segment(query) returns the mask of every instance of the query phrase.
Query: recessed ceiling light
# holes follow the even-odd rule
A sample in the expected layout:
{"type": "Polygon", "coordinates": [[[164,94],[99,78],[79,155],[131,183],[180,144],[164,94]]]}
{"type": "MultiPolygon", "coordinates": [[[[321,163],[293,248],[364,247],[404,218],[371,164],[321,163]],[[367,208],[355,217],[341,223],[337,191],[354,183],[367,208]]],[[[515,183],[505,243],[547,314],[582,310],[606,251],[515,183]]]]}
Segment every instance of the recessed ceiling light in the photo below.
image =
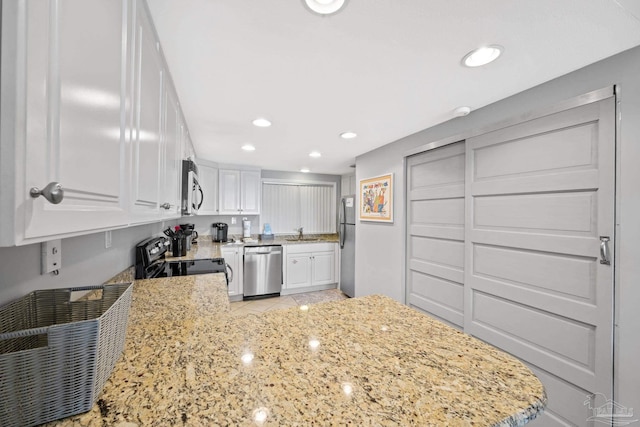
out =
{"type": "Polygon", "coordinates": [[[252,121],[252,123],[256,126],[261,127],[267,127],[271,126],[272,123],[268,120],[264,118],[258,118],[252,121]]]}
{"type": "Polygon", "coordinates": [[[308,9],[313,12],[322,15],[329,15],[337,12],[343,8],[347,0],[303,0],[303,2],[308,9]]]}
{"type": "Polygon", "coordinates": [[[310,157],[317,158],[321,157],[321,153],[317,151],[312,151],[309,155],[310,157]]]}
{"type": "Polygon", "coordinates": [[[303,168],[299,170],[301,171],[300,172],[304,173],[308,173],[311,171],[307,168],[303,168]]]}
{"type": "Polygon", "coordinates": [[[246,144],[241,147],[242,149],[242,150],[250,152],[255,151],[256,149],[253,145],[249,144],[246,144]]]}
{"type": "Polygon", "coordinates": [[[477,48],[463,57],[462,62],[463,65],[469,67],[477,67],[485,65],[497,59],[501,54],[503,50],[504,50],[502,46],[494,45],[477,48]]]}
{"type": "Polygon", "coordinates": [[[352,139],[358,136],[357,135],[357,134],[353,132],[349,131],[339,134],[344,139],[352,139]]]}
{"type": "Polygon", "coordinates": [[[460,117],[468,115],[471,111],[471,108],[467,106],[463,106],[456,108],[454,111],[454,116],[456,117],[460,117]]]}

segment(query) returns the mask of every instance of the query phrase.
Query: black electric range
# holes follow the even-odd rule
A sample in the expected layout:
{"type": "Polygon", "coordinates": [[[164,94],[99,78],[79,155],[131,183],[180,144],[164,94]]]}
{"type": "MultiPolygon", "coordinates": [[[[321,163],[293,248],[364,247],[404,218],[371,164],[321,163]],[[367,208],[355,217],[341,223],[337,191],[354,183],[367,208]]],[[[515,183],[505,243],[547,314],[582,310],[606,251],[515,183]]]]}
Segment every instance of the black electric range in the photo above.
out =
{"type": "Polygon", "coordinates": [[[136,254],[135,279],[145,279],[193,275],[215,273],[224,273],[228,283],[227,271],[229,267],[222,258],[166,261],[164,256],[169,249],[169,239],[162,237],[155,237],[144,240],[136,246],[136,254]]]}

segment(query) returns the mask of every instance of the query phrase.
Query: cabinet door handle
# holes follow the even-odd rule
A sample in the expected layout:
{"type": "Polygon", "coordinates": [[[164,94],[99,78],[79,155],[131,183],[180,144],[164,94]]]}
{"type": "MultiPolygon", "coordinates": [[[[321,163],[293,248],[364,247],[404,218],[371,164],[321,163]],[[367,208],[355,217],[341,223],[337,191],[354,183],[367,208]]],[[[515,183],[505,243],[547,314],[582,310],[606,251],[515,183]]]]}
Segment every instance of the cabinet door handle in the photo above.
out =
{"type": "Polygon", "coordinates": [[[600,236],[600,252],[601,258],[600,263],[606,265],[610,265],[610,254],[609,245],[610,237],[608,236],[600,236]]]}
{"type": "Polygon", "coordinates": [[[160,208],[167,210],[169,210],[171,208],[171,204],[167,202],[162,204],[161,203],[160,208]]]}
{"type": "Polygon", "coordinates": [[[46,187],[41,190],[37,187],[32,187],[30,190],[30,196],[33,198],[37,198],[42,195],[46,200],[53,204],[57,204],[61,203],[64,197],[64,191],[61,184],[57,182],[50,182],[46,187]]]}
{"type": "Polygon", "coordinates": [[[233,282],[233,277],[234,275],[233,270],[229,264],[227,262],[226,267],[230,272],[231,273],[230,276],[231,276],[228,280],[229,282],[233,282]]]}

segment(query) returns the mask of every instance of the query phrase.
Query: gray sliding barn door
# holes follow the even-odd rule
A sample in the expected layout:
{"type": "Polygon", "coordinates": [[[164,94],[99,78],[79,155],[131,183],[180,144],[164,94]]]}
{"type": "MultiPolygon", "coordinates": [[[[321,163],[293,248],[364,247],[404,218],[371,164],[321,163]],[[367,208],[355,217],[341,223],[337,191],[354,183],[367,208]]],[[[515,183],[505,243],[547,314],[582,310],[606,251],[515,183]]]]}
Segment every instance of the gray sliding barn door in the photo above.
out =
{"type": "MultiPolygon", "coordinates": [[[[543,418],[531,424],[537,426],[575,426],[595,425],[587,419],[594,414],[585,403],[596,392],[612,399],[613,299],[613,265],[601,264],[601,236],[607,236],[609,251],[614,249],[614,210],[615,118],[614,101],[613,97],[525,122],[466,140],[465,298],[464,325],[465,331],[515,355],[527,362],[545,384],[549,400],[548,408],[543,418]]],[[[594,403],[594,407],[604,403],[600,396],[594,403]]]]}
{"type": "Polygon", "coordinates": [[[407,301],[409,305],[425,311],[462,329],[463,325],[464,237],[465,187],[465,142],[460,142],[423,153],[407,159],[407,277],[407,301]]]}

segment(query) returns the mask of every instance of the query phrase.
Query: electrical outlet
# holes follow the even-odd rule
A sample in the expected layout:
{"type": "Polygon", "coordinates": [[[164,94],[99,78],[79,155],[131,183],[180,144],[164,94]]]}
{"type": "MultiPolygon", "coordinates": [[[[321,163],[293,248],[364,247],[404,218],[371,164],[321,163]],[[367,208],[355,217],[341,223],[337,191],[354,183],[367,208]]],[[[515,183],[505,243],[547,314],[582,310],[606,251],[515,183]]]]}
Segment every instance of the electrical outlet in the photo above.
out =
{"type": "Polygon", "coordinates": [[[105,232],[105,249],[107,249],[111,248],[112,244],[112,230],[111,232],[110,230],[105,232]]]}
{"type": "Polygon", "coordinates": [[[41,243],[42,263],[42,274],[51,273],[58,274],[61,267],[61,240],[60,239],[41,243]]]}
{"type": "Polygon", "coordinates": [[[231,224],[234,225],[236,224],[236,219],[237,218],[233,217],[231,219],[231,224]]]}

